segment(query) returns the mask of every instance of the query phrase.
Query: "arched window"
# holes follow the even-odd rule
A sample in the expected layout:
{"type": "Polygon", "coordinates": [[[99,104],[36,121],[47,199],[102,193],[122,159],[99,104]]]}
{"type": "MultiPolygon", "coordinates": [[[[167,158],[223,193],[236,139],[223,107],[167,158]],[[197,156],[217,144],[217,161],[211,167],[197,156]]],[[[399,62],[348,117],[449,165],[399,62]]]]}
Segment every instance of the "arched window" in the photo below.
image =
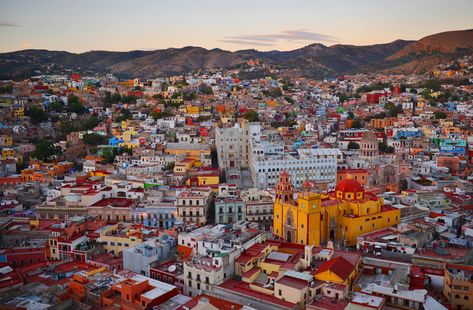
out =
{"type": "Polygon", "coordinates": [[[455,298],[458,299],[461,297],[457,294],[456,296],[455,294],[455,298]]]}
{"type": "Polygon", "coordinates": [[[464,300],[469,300],[468,296],[464,296],[464,300]]]}

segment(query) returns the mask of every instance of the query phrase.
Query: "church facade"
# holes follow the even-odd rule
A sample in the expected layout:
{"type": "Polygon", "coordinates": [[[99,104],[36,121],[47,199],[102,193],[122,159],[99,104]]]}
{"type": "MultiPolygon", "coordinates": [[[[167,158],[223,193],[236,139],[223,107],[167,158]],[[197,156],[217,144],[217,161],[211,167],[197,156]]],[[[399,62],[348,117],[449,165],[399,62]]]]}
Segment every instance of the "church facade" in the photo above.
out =
{"type": "Polygon", "coordinates": [[[302,187],[302,192],[298,194],[297,200],[294,196],[294,189],[289,175],[286,171],[282,171],[278,183],[275,188],[276,196],[274,205],[273,228],[274,235],[288,242],[319,246],[325,245],[330,241],[348,246],[356,245],[356,236],[398,224],[400,220],[400,210],[391,206],[385,206],[383,199],[371,193],[367,193],[358,181],[348,178],[338,183],[335,190],[325,194],[315,193],[310,182],[306,180],[302,187]]]}

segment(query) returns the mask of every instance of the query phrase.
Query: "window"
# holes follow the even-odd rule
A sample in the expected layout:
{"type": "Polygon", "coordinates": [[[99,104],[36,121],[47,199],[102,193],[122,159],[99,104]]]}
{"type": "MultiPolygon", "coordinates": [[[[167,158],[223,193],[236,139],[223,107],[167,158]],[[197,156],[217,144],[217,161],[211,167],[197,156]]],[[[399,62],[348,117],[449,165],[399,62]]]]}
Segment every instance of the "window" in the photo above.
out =
{"type": "Polygon", "coordinates": [[[360,231],[363,231],[363,226],[360,226],[360,231]]]}
{"type": "Polygon", "coordinates": [[[304,224],[301,224],[301,228],[303,229],[304,228],[304,224]]]}
{"type": "Polygon", "coordinates": [[[278,294],[279,292],[279,296],[282,296],[282,290],[280,288],[278,294]]]}

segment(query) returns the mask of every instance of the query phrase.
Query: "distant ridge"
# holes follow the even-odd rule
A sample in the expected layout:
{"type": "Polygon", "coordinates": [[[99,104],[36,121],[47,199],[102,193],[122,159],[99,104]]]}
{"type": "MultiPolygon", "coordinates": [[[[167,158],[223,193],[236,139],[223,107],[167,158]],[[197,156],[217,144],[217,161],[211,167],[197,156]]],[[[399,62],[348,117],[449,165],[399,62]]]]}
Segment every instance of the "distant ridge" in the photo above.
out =
{"type": "Polygon", "coordinates": [[[337,44],[329,47],[319,43],[314,43],[301,48],[289,51],[270,51],[264,52],[253,49],[242,50],[233,52],[216,48],[209,50],[204,48],[191,46],[150,51],[133,50],[128,52],[98,51],[91,51],[83,53],[72,53],[64,51],[35,50],[31,49],[7,53],[0,53],[0,79],[22,79],[41,74],[66,73],[72,71],[85,74],[104,73],[112,73],[123,78],[137,77],[148,78],[186,73],[198,70],[209,70],[231,68],[241,65],[250,59],[258,59],[284,69],[290,69],[292,75],[316,78],[361,72],[373,72],[380,71],[392,73],[421,73],[431,70],[437,64],[463,56],[473,54],[473,29],[444,32],[428,36],[416,41],[397,40],[390,43],[362,46],[337,44]]]}

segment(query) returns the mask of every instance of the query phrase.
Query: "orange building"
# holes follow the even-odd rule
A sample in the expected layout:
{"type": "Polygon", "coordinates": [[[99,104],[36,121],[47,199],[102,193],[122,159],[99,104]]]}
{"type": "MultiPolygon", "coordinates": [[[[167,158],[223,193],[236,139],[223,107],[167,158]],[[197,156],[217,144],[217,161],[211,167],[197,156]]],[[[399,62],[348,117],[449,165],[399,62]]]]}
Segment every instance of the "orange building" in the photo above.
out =
{"type": "Polygon", "coordinates": [[[112,306],[118,309],[149,309],[162,303],[179,294],[179,290],[176,286],[149,278],[141,275],[136,275],[132,277],[119,282],[112,285],[110,290],[107,291],[102,298],[102,305],[111,307],[112,306]]]}
{"type": "Polygon", "coordinates": [[[344,180],[346,180],[350,178],[355,180],[357,181],[364,187],[366,186],[369,173],[367,169],[342,169],[337,171],[337,183],[339,183],[344,180]]]}
{"type": "Polygon", "coordinates": [[[394,118],[384,118],[380,119],[372,119],[370,123],[371,127],[378,129],[383,129],[386,127],[393,126],[394,124],[394,118]]]}
{"type": "Polygon", "coordinates": [[[62,162],[54,164],[47,163],[43,163],[38,161],[32,161],[29,168],[21,170],[21,178],[23,182],[46,182],[51,179],[64,176],[73,169],[73,163],[69,162],[62,162]]]}
{"type": "Polygon", "coordinates": [[[460,158],[458,157],[444,156],[438,156],[437,159],[437,166],[441,167],[445,167],[449,169],[450,174],[454,175],[458,175],[458,174],[460,167],[460,158]]]}

